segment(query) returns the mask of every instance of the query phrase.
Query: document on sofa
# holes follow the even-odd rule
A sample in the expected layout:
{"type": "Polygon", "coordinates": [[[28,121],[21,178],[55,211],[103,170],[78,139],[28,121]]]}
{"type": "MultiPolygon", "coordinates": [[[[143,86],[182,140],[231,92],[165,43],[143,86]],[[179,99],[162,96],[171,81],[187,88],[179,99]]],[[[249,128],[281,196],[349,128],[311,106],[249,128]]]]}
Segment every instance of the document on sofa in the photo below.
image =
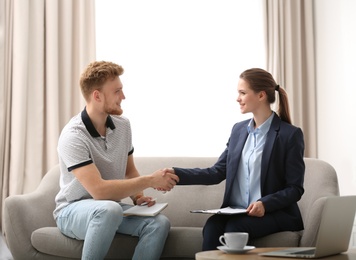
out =
{"type": "Polygon", "coordinates": [[[247,212],[247,210],[246,209],[238,208],[226,207],[224,208],[217,209],[203,210],[192,210],[189,212],[194,213],[212,214],[224,214],[228,215],[237,214],[242,214],[247,212]]]}
{"type": "Polygon", "coordinates": [[[128,209],[124,211],[124,215],[126,216],[130,215],[143,216],[154,216],[161,212],[161,211],[167,207],[168,203],[157,203],[150,207],[146,206],[148,205],[143,206],[137,205],[128,209]]]}

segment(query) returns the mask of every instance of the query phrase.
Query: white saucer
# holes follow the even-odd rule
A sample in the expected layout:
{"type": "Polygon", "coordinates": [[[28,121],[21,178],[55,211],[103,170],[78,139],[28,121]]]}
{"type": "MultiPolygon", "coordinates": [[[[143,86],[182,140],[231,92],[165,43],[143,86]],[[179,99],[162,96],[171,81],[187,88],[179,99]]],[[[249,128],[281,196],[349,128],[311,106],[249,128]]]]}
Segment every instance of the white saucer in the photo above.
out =
{"type": "Polygon", "coordinates": [[[226,246],[218,246],[217,248],[222,251],[229,254],[245,253],[251,250],[256,248],[253,246],[245,246],[244,248],[240,249],[231,249],[226,246]]]}

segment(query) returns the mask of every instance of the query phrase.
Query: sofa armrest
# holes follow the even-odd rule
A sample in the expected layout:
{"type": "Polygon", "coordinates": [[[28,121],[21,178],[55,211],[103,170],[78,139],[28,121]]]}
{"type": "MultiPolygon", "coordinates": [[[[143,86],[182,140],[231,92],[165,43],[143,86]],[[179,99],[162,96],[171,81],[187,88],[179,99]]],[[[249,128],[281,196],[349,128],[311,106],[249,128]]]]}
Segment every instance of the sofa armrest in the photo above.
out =
{"type": "Polygon", "coordinates": [[[59,169],[58,165],[53,168],[45,175],[37,189],[33,192],[27,194],[10,196],[5,199],[4,208],[4,227],[6,240],[11,252],[15,259],[28,259],[38,252],[31,246],[31,236],[33,231],[41,227],[56,226],[52,213],[55,207],[55,203],[54,199],[59,189],[59,169]]]}
{"type": "Polygon", "coordinates": [[[322,216],[323,208],[324,208],[327,197],[323,197],[316,200],[309,209],[308,219],[304,219],[304,228],[302,237],[300,242],[300,246],[305,247],[315,246],[316,242],[317,235],[322,216]]]}

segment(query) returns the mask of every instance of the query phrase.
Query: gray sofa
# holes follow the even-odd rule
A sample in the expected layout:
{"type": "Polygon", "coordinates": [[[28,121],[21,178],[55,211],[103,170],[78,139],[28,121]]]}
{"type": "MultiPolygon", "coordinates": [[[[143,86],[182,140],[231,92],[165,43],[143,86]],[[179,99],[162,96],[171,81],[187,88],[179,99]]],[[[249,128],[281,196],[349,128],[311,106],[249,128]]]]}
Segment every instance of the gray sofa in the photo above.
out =
{"type": "MultiPolygon", "coordinates": [[[[83,241],[71,239],[61,234],[57,228],[52,216],[52,212],[54,208],[54,198],[58,191],[59,169],[56,165],[44,177],[39,186],[34,192],[23,195],[11,196],[5,199],[4,218],[5,236],[9,247],[15,259],[80,259],[83,241]]],[[[172,227],[166,242],[162,258],[167,259],[194,259],[196,253],[201,251],[202,239],[202,228],[208,216],[204,214],[193,214],[188,211],[195,209],[220,208],[224,189],[224,182],[218,185],[210,186],[176,186],[172,191],[164,193],[151,189],[145,190],[146,194],[157,198],[159,202],[169,202],[168,206],[162,213],[170,219],[172,227]]],[[[324,161],[315,159],[305,158],[306,167],[305,186],[305,193],[299,203],[306,229],[302,232],[283,232],[274,234],[258,239],[249,241],[249,245],[253,245],[257,247],[310,246],[315,245],[315,237],[318,227],[324,202],[326,196],[339,196],[338,180],[334,168],[324,161]]],[[[148,174],[157,169],[171,166],[190,167],[208,167],[214,164],[217,158],[197,157],[142,157],[135,159],[136,165],[142,175],[148,174]]],[[[116,234],[106,259],[131,259],[137,241],[135,237],[116,234]]],[[[130,199],[125,201],[131,203],[130,199]]]]}

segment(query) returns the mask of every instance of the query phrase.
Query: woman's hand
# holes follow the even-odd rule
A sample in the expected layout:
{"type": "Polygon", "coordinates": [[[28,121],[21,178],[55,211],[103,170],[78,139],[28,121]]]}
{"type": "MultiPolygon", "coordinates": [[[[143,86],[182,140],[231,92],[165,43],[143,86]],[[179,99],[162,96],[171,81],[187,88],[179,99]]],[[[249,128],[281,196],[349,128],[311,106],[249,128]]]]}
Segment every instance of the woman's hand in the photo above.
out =
{"type": "Polygon", "coordinates": [[[265,213],[265,209],[263,203],[260,201],[255,202],[251,203],[247,209],[247,214],[250,216],[259,217],[263,217],[265,213]]]}

